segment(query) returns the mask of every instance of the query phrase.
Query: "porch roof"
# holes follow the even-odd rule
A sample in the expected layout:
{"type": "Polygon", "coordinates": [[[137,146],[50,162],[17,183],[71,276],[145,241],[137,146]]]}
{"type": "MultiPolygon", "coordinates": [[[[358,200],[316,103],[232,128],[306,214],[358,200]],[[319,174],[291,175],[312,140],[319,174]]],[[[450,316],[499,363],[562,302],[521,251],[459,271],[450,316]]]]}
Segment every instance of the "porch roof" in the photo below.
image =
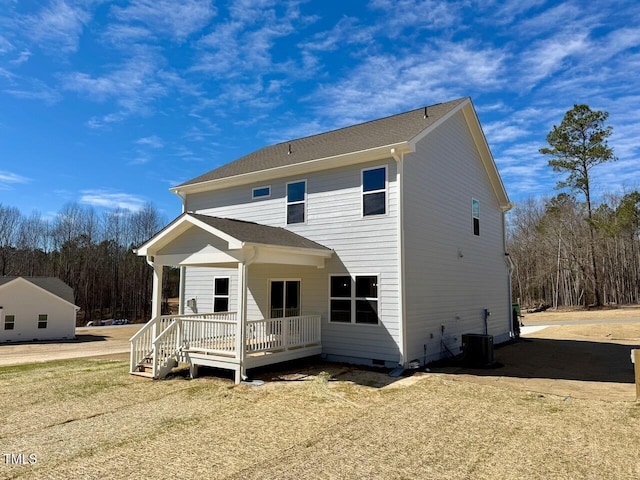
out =
{"type": "Polygon", "coordinates": [[[176,218],[161,231],[138,248],[136,253],[141,256],[153,257],[153,262],[168,265],[213,265],[234,264],[250,261],[254,263],[271,263],[324,266],[324,260],[333,254],[333,250],[295,233],[280,227],[274,227],[251,222],[186,212],[176,218]]]}

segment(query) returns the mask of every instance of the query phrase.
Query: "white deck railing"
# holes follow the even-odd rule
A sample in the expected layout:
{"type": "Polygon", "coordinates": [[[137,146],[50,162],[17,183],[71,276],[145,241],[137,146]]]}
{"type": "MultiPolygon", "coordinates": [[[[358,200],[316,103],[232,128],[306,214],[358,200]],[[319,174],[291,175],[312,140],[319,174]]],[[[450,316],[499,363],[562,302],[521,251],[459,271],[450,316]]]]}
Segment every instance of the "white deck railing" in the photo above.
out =
{"type": "MultiPolygon", "coordinates": [[[[130,340],[131,345],[130,364],[131,372],[134,372],[137,367],[145,363],[151,363],[153,367],[153,375],[156,376],[158,367],[170,356],[183,346],[183,321],[189,320],[230,323],[235,328],[236,312],[225,312],[223,313],[172,315],[167,315],[156,317],[145,324],[130,340]]],[[[187,333],[194,334],[188,329],[191,325],[187,322],[187,333]]]]}
{"type": "Polygon", "coordinates": [[[264,352],[293,348],[320,342],[321,338],[320,331],[320,315],[314,315],[312,316],[301,316],[267,319],[252,321],[247,321],[247,353],[264,352]]]}
{"type": "MultiPolygon", "coordinates": [[[[142,364],[148,363],[152,364],[152,373],[154,378],[158,376],[160,370],[170,358],[174,358],[182,351],[196,352],[229,357],[236,355],[237,316],[235,312],[163,316],[153,319],[131,338],[131,373],[142,364]]],[[[246,353],[274,352],[321,343],[321,317],[317,315],[280,318],[248,321],[246,332],[246,353]]]]}

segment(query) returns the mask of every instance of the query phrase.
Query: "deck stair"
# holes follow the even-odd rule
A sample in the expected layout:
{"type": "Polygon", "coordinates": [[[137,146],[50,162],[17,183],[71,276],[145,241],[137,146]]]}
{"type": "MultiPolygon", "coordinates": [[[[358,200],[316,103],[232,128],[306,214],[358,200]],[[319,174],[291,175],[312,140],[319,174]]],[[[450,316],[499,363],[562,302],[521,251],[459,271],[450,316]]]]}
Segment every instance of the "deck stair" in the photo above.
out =
{"type": "Polygon", "coordinates": [[[130,374],[157,379],[165,378],[180,362],[189,363],[192,376],[196,376],[198,365],[235,370],[236,383],[240,382],[245,369],[320,354],[322,350],[320,336],[321,319],[319,315],[300,316],[270,319],[252,320],[248,322],[243,342],[237,342],[239,329],[236,312],[164,316],[154,318],[131,338],[130,374]]]}

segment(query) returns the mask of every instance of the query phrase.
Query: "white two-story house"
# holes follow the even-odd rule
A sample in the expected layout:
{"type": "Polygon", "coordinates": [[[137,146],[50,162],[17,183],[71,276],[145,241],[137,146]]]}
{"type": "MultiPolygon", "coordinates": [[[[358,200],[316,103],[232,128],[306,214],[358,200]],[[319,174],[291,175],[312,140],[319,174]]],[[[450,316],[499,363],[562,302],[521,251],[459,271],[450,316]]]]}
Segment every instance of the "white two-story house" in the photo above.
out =
{"type": "Polygon", "coordinates": [[[319,353],[330,360],[391,367],[424,364],[459,351],[462,333],[490,334],[498,344],[509,339],[511,328],[510,262],[505,249],[505,213],[511,206],[470,98],[463,98],[336,130],[265,147],[171,189],[182,199],[184,213],[137,250],[154,266],[154,318],[132,340],[131,372],[159,377],[179,361],[233,369],[239,382],[247,368],[319,353]],[[161,268],[168,265],[181,267],[180,316],[160,316],[161,268]]]}

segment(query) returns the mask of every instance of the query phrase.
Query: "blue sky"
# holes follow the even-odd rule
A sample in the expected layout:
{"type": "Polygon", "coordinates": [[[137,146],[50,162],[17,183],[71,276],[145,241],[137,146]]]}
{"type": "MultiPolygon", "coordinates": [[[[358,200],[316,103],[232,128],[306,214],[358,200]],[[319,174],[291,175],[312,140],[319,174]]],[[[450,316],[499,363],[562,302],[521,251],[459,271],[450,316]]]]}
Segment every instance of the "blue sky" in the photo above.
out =
{"type": "Polygon", "coordinates": [[[180,213],[180,200],[168,191],[169,187],[194,177],[262,146],[465,96],[471,96],[510,197],[515,203],[531,197],[554,196],[557,178],[537,150],[546,145],[545,135],[576,102],[610,112],[608,123],[615,128],[610,141],[619,160],[593,170],[595,192],[621,192],[640,187],[640,5],[636,0],[588,2],[460,0],[280,1],[131,0],[127,1],[75,0],[0,0],[0,204],[18,207],[26,216],[36,209],[44,216],[52,216],[68,201],[101,209],[119,207],[135,210],[150,201],[169,219],[180,213]]]}

